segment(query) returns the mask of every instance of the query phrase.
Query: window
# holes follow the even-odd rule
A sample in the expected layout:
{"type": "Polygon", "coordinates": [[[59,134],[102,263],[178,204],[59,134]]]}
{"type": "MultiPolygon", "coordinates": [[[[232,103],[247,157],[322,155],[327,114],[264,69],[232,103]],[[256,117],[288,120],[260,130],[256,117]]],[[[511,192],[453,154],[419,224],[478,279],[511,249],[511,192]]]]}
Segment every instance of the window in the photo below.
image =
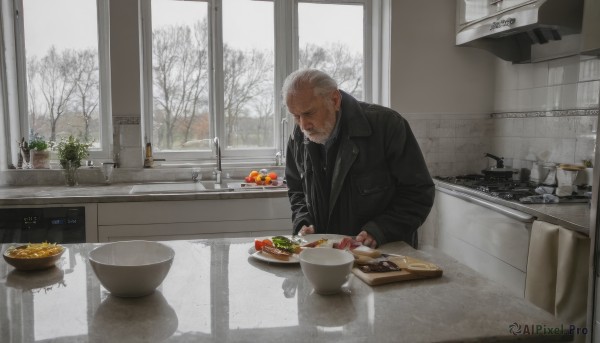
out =
{"type": "Polygon", "coordinates": [[[6,48],[15,52],[15,60],[6,59],[16,68],[19,88],[18,99],[18,114],[11,112],[13,123],[19,122],[19,128],[15,134],[26,139],[38,136],[50,141],[57,141],[70,135],[92,143],[92,154],[96,157],[108,157],[109,142],[107,129],[109,118],[108,109],[103,104],[107,96],[105,79],[106,69],[104,65],[106,57],[102,54],[106,52],[101,43],[105,37],[99,18],[106,18],[105,1],[87,0],[15,0],[14,11],[7,11],[10,4],[6,1],[2,3],[3,13],[16,13],[10,22],[14,22],[15,34],[15,45],[6,48]]]}
{"type": "MultiPolygon", "coordinates": [[[[213,137],[219,137],[224,162],[272,163],[276,152],[284,152],[292,124],[279,94],[284,78],[296,68],[312,66],[326,70],[338,80],[342,89],[363,100],[386,104],[380,94],[385,94],[387,70],[376,57],[383,54],[388,36],[383,26],[389,13],[389,0],[151,0],[138,2],[141,15],[142,136],[153,144],[156,158],[164,158],[170,161],[198,161],[214,158],[213,137]]],[[[110,160],[112,129],[109,67],[109,34],[122,34],[118,28],[109,31],[109,0],[0,0],[0,28],[4,49],[0,54],[0,102],[4,120],[0,121],[0,130],[4,135],[0,150],[0,170],[17,163],[18,140],[36,135],[55,140],[71,135],[92,141],[91,159],[110,160]]]]}
{"type": "Polygon", "coordinates": [[[281,101],[279,91],[285,75],[299,67],[312,67],[325,70],[338,80],[340,88],[362,100],[371,100],[365,89],[370,86],[370,54],[363,53],[370,50],[371,30],[368,18],[373,1],[316,1],[224,0],[208,1],[154,0],[142,3],[142,15],[152,19],[143,21],[144,47],[145,137],[152,137],[156,156],[174,160],[196,160],[212,157],[213,137],[219,137],[224,160],[273,160],[275,152],[283,149],[289,128],[285,125],[287,114],[281,101]]]}
{"type": "Polygon", "coordinates": [[[313,3],[299,3],[298,7],[299,55],[299,67],[304,68],[315,68],[325,71],[337,81],[340,88],[358,99],[363,100],[364,76],[364,42],[363,38],[364,30],[364,10],[362,5],[348,5],[313,3]]]}

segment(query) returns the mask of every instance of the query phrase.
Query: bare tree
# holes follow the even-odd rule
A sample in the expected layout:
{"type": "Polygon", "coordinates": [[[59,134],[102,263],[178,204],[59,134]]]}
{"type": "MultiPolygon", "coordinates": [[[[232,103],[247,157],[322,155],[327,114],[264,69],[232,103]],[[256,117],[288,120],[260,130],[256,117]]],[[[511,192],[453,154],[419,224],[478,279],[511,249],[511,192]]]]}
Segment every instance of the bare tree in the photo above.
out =
{"type": "MultiPolygon", "coordinates": [[[[159,145],[171,149],[173,145],[175,132],[178,122],[193,115],[199,111],[201,98],[207,86],[208,59],[206,33],[195,33],[187,26],[170,26],[153,31],[153,37],[154,109],[162,120],[161,124],[164,135],[159,136],[159,145]]],[[[195,26],[198,29],[206,28],[206,22],[195,26]]]]}
{"type": "Polygon", "coordinates": [[[264,91],[264,85],[265,81],[272,80],[273,68],[272,63],[264,52],[254,50],[246,52],[230,48],[229,46],[225,45],[223,51],[224,73],[224,105],[227,142],[230,146],[234,144],[236,133],[240,131],[239,123],[242,116],[249,115],[248,111],[251,101],[261,96],[265,96],[264,91]]]}
{"type": "Polygon", "coordinates": [[[56,126],[58,121],[67,110],[75,89],[75,85],[73,81],[75,62],[75,54],[73,50],[66,50],[58,54],[54,45],[49,50],[46,56],[42,58],[39,69],[40,81],[40,90],[45,101],[50,122],[50,140],[56,140],[56,126]]]}
{"type": "Polygon", "coordinates": [[[347,46],[339,43],[335,43],[324,46],[312,44],[307,44],[299,53],[299,66],[306,68],[313,68],[325,71],[337,81],[340,88],[360,99],[363,95],[363,91],[362,87],[363,83],[363,60],[361,55],[357,53],[353,53],[347,46]]]}
{"type": "Polygon", "coordinates": [[[97,61],[97,51],[90,49],[79,51],[75,53],[75,65],[73,79],[72,81],[76,86],[73,98],[73,104],[74,110],[82,115],[84,124],[83,136],[86,141],[91,141],[90,127],[93,117],[99,104],[99,69],[97,61]]]}
{"type": "Polygon", "coordinates": [[[27,62],[27,75],[26,73],[27,80],[28,106],[29,126],[34,132],[39,133],[41,128],[44,124],[41,118],[43,115],[43,111],[39,108],[38,99],[39,67],[39,61],[35,57],[31,58],[28,58],[26,64],[27,62]],[[40,121],[38,124],[38,117],[40,121]]]}

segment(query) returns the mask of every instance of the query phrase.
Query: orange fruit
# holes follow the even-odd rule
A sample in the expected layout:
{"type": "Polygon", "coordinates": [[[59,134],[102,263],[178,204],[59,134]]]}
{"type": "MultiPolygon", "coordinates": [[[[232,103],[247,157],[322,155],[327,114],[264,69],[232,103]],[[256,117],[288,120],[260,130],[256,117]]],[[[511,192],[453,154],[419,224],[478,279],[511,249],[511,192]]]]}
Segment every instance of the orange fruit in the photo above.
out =
{"type": "Polygon", "coordinates": [[[267,185],[271,184],[271,178],[272,177],[266,176],[264,178],[264,183],[267,185]]]}
{"type": "Polygon", "coordinates": [[[277,173],[273,172],[269,172],[271,173],[268,173],[268,175],[271,179],[272,180],[276,180],[278,177],[277,173]]]}
{"type": "Polygon", "coordinates": [[[255,176],[259,175],[259,172],[255,170],[254,170],[248,175],[251,177],[257,177],[255,176]]]}

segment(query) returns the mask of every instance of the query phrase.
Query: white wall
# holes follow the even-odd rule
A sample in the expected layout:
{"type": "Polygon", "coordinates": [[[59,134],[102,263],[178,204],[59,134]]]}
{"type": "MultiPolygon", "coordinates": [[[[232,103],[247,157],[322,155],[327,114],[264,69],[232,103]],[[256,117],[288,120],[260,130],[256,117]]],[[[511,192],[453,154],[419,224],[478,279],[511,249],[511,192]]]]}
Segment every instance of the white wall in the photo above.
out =
{"type": "Polygon", "coordinates": [[[455,46],[455,23],[456,1],[447,1],[393,0],[392,4],[391,65],[391,107],[406,117],[416,135],[432,175],[452,175],[477,172],[487,164],[483,154],[490,148],[486,138],[489,134],[491,121],[489,117],[494,105],[495,57],[486,51],[473,48],[455,46]]]}

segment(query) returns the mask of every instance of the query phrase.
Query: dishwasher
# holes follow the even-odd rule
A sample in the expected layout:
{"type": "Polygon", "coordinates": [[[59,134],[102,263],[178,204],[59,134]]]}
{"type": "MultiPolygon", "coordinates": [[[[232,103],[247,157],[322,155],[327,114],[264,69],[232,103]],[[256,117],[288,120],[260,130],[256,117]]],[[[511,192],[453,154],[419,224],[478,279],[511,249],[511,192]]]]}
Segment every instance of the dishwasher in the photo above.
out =
{"type": "Polygon", "coordinates": [[[434,245],[447,254],[485,276],[505,286],[516,295],[524,298],[528,252],[532,223],[536,218],[531,215],[488,201],[473,195],[454,190],[436,187],[436,196],[437,228],[434,245]]]}
{"type": "Polygon", "coordinates": [[[0,208],[0,243],[35,243],[39,242],[62,243],[81,243],[86,242],[86,217],[85,206],[58,206],[54,207],[38,207],[16,208],[0,208]]]}

